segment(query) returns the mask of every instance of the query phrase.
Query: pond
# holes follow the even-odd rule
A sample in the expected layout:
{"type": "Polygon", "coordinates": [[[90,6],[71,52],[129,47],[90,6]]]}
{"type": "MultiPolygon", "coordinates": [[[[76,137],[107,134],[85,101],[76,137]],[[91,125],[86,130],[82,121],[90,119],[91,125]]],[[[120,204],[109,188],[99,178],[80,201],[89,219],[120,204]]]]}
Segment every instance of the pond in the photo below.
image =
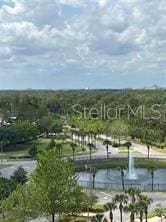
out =
{"type": "MultiPolygon", "coordinates": [[[[122,182],[121,173],[122,172],[117,169],[101,169],[97,171],[95,178],[95,187],[98,188],[104,188],[121,189],[122,187],[122,182]]],[[[135,171],[133,176],[129,175],[129,170],[124,170],[124,178],[125,188],[136,186],[143,190],[150,190],[152,186],[152,179],[151,172],[146,168],[135,168],[135,171]]],[[[166,190],[166,169],[158,169],[154,171],[154,190],[166,190]]],[[[90,186],[90,180],[92,186],[92,179],[89,172],[83,171],[85,172],[78,172],[80,184],[84,186],[90,186]]]]}

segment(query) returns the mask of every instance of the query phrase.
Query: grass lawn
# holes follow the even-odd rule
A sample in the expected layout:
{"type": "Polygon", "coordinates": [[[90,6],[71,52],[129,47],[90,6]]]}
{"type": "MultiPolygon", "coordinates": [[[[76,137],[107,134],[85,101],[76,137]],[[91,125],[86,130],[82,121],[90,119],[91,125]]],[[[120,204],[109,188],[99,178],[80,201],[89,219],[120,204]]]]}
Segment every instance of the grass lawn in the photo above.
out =
{"type": "MultiPolygon", "coordinates": [[[[29,154],[28,153],[29,150],[32,145],[35,144],[37,145],[39,151],[40,151],[47,148],[48,147],[51,140],[52,139],[46,138],[39,138],[38,140],[25,143],[26,144],[19,144],[14,146],[6,147],[3,153],[3,158],[6,159],[12,159],[13,156],[15,160],[16,158],[21,159],[21,157],[26,157],[23,159],[28,159],[29,154]]],[[[66,156],[72,156],[72,149],[69,143],[67,142],[63,144],[63,155],[66,156]]],[[[89,151],[88,147],[84,147],[77,146],[75,150],[75,155],[81,154],[85,154],[90,152],[89,151]],[[83,149],[83,147],[84,148],[84,152],[83,149]]]]}
{"type": "Polygon", "coordinates": [[[152,149],[158,152],[165,153],[166,153],[166,148],[163,149],[155,147],[152,147],[152,149]]]}
{"type": "MultiPolygon", "coordinates": [[[[128,153],[128,149],[125,147],[118,147],[119,153],[126,153],[124,154],[128,153]]],[[[130,152],[131,150],[133,154],[139,154],[141,153],[137,151],[132,148],[130,148],[130,152]]]]}
{"type": "MultiPolygon", "coordinates": [[[[128,159],[126,158],[112,158],[108,160],[92,160],[80,161],[75,163],[76,170],[81,171],[85,169],[85,164],[91,164],[91,166],[96,168],[98,169],[113,168],[117,168],[121,166],[126,167],[128,166],[128,159]]],[[[137,167],[144,168],[142,167],[148,168],[154,166],[157,168],[166,168],[166,161],[157,159],[148,159],[150,160],[143,158],[135,158],[135,166],[137,167]]]]}
{"type": "Polygon", "coordinates": [[[12,165],[7,164],[3,164],[1,165],[0,163],[0,169],[2,169],[10,166],[12,165]]]}

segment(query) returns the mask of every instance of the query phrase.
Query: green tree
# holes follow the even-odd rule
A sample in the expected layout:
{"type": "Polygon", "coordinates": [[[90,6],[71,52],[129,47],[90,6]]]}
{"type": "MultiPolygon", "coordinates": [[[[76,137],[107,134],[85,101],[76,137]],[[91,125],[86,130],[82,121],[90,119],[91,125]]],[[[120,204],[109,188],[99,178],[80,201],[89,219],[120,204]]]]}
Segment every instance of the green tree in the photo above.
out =
{"type": "Polygon", "coordinates": [[[141,191],[137,188],[135,187],[131,187],[133,188],[130,188],[124,192],[127,194],[128,194],[131,199],[131,202],[134,204],[139,196],[141,195],[141,191]]]}
{"type": "Polygon", "coordinates": [[[42,154],[39,158],[35,172],[32,177],[32,183],[34,183],[38,192],[38,201],[40,206],[41,212],[52,215],[52,222],[56,221],[54,218],[55,214],[59,214],[63,213],[68,212],[68,209],[72,209],[70,207],[71,202],[73,206],[74,200],[73,202],[74,197],[78,196],[78,193],[82,192],[77,183],[77,177],[75,176],[72,163],[65,159],[61,159],[55,150],[50,150],[47,152],[42,154]],[[77,195],[74,194],[77,193],[77,195]]]}
{"type": "Polygon", "coordinates": [[[154,189],[154,176],[156,169],[156,167],[151,167],[150,166],[149,171],[151,175],[151,180],[152,192],[154,189]]]}
{"type": "Polygon", "coordinates": [[[140,195],[139,197],[140,205],[141,203],[143,207],[144,206],[145,220],[147,222],[148,222],[148,209],[149,205],[154,201],[152,199],[145,195],[140,195]]]}
{"type": "Polygon", "coordinates": [[[132,145],[132,143],[128,141],[125,143],[126,148],[127,146],[128,154],[128,160],[129,158],[130,152],[130,148],[132,145]]]}
{"type": "Polygon", "coordinates": [[[73,159],[74,162],[75,154],[75,150],[77,146],[77,144],[72,142],[70,145],[72,149],[73,159]]]}
{"type": "Polygon", "coordinates": [[[112,122],[110,126],[111,134],[113,137],[118,139],[120,145],[121,141],[121,137],[123,136],[126,136],[127,138],[128,132],[128,125],[122,120],[116,120],[112,121],[112,122]]]}
{"type": "Polygon", "coordinates": [[[116,208],[117,210],[117,205],[115,201],[113,199],[113,201],[108,203],[105,205],[104,206],[104,207],[107,211],[108,209],[110,213],[109,218],[110,216],[110,221],[113,222],[113,212],[116,208]]]}
{"type": "Polygon", "coordinates": [[[117,170],[119,170],[121,174],[122,188],[124,190],[125,190],[125,186],[124,177],[124,170],[127,168],[125,166],[121,166],[117,168],[119,169],[117,170]]]}
{"type": "Polygon", "coordinates": [[[27,176],[26,175],[27,173],[21,165],[20,167],[19,167],[16,169],[11,177],[11,179],[15,181],[16,183],[21,184],[25,184],[27,181],[27,176]]]}
{"type": "Polygon", "coordinates": [[[129,205],[125,206],[124,209],[125,212],[129,212],[130,214],[130,222],[135,222],[135,213],[137,213],[137,207],[135,203],[129,203],[129,205]]]}
{"type": "Polygon", "coordinates": [[[29,155],[33,158],[36,159],[36,158],[38,151],[37,146],[38,145],[34,144],[30,147],[29,151],[29,155]]]}
{"type": "Polygon", "coordinates": [[[123,210],[125,205],[127,205],[128,199],[127,195],[121,194],[120,195],[116,195],[113,199],[114,202],[115,200],[115,203],[119,204],[120,218],[120,222],[123,222],[123,210]]]}
{"type": "Polygon", "coordinates": [[[16,189],[16,185],[18,185],[13,180],[1,177],[0,178],[0,200],[4,200],[5,199],[16,189]]]}
{"type": "Polygon", "coordinates": [[[97,169],[96,168],[92,168],[91,172],[92,174],[92,182],[93,190],[95,187],[95,179],[97,171],[97,169]]]}
{"type": "Polygon", "coordinates": [[[36,206],[38,204],[34,198],[35,195],[37,195],[37,191],[38,192],[35,187],[32,186],[32,184],[27,185],[18,185],[16,190],[4,201],[2,203],[2,209],[5,213],[5,221],[11,221],[17,222],[21,221],[26,222],[27,217],[30,218],[34,218],[38,215],[36,206]]]}
{"type": "Polygon", "coordinates": [[[55,140],[52,138],[49,144],[49,148],[53,149],[56,145],[55,140]]]}
{"type": "Polygon", "coordinates": [[[54,119],[50,126],[50,131],[53,133],[57,134],[62,132],[63,127],[62,123],[60,119],[56,118],[57,119],[54,119]]]}

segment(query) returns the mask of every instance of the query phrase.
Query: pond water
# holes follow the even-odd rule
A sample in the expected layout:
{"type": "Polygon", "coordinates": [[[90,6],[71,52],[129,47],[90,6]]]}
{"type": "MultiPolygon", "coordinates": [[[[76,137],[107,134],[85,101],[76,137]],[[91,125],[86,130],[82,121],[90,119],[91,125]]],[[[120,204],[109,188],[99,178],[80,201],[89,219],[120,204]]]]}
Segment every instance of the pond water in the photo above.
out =
{"type": "MultiPolygon", "coordinates": [[[[122,185],[121,173],[119,170],[115,169],[102,169],[97,171],[95,178],[95,183],[97,188],[120,188],[122,185]]],[[[138,187],[146,189],[151,189],[151,185],[152,181],[151,173],[148,169],[144,168],[135,168],[135,175],[137,176],[132,179],[129,176],[129,171],[127,170],[124,171],[124,182],[126,186],[138,185],[138,187]]],[[[161,190],[166,189],[166,169],[157,169],[154,173],[154,189],[157,188],[155,189],[161,190]]],[[[92,179],[91,177],[90,179],[90,173],[89,173],[85,171],[83,172],[79,172],[78,175],[82,185],[88,185],[92,179]]]]}

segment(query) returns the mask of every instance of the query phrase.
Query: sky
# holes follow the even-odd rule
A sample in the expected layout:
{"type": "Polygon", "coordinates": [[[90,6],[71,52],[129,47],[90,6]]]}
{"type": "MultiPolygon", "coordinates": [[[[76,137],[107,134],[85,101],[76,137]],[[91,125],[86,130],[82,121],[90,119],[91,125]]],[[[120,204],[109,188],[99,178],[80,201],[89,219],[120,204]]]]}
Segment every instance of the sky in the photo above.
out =
{"type": "Polygon", "coordinates": [[[0,89],[24,89],[28,88],[39,89],[65,89],[94,88],[142,88],[146,86],[158,85],[166,87],[166,0],[31,0],[0,0],[0,89]]]}

